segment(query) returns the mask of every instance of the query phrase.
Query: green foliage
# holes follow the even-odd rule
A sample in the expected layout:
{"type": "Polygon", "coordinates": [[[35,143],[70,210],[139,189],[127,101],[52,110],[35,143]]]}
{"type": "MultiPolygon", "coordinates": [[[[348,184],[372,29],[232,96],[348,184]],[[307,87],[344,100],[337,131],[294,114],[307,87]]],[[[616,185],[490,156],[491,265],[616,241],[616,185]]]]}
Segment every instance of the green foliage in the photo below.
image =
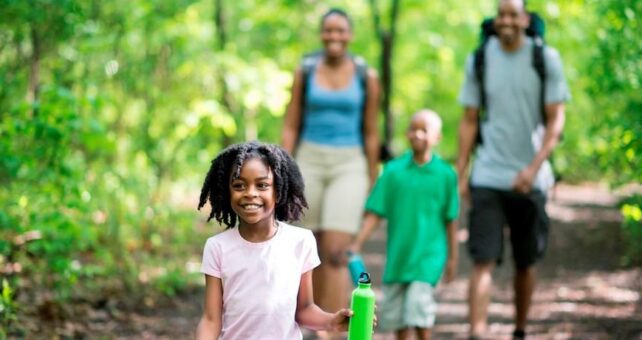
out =
{"type": "Polygon", "coordinates": [[[623,217],[622,225],[626,248],[625,249],[626,251],[623,259],[627,265],[642,265],[642,194],[636,194],[624,200],[620,203],[620,207],[623,217]]]}
{"type": "Polygon", "coordinates": [[[57,87],[45,87],[42,91],[42,100],[38,107],[38,113],[35,117],[31,108],[22,103],[11,110],[12,119],[0,122],[2,161],[0,165],[0,177],[5,184],[5,190],[0,191],[0,198],[5,203],[3,216],[0,220],[3,242],[1,256],[26,264],[26,271],[48,268],[54,273],[47,278],[47,286],[61,289],[57,292],[67,292],[76,281],[76,274],[71,264],[75,253],[89,250],[96,243],[97,231],[85,225],[90,211],[85,204],[89,195],[82,180],[82,174],[86,164],[82,156],[72,150],[72,145],[77,142],[84,130],[77,111],[75,98],[66,89],[57,87]]]}
{"type": "Polygon", "coordinates": [[[618,184],[622,184],[633,181],[642,182],[642,173],[639,169],[642,164],[642,77],[642,64],[639,60],[639,56],[642,52],[642,46],[639,42],[642,31],[640,16],[642,12],[642,1],[622,1],[610,3],[599,2],[598,9],[602,14],[602,25],[598,30],[595,57],[591,66],[593,74],[601,80],[591,83],[590,92],[597,97],[596,105],[603,118],[602,123],[593,127],[594,141],[594,150],[601,169],[618,184]],[[607,92],[610,96],[599,96],[607,92]],[[628,168],[632,171],[621,171],[628,168]]]}
{"type": "MultiPolygon", "coordinates": [[[[591,125],[591,156],[595,159],[601,174],[614,186],[630,183],[642,183],[642,173],[640,169],[642,163],[642,64],[639,57],[642,53],[642,45],[639,40],[642,35],[642,22],[640,18],[642,11],[642,1],[619,1],[617,2],[597,2],[596,7],[601,16],[601,24],[597,31],[597,43],[590,67],[590,71],[597,81],[592,82],[589,88],[590,94],[594,96],[594,109],[600,113],[599,124],[591,125]]],[[[642,265],[642,230],[640,214],[642,207],[642,200],[640,196],[631,196],[622,207],[625,241],[626,261],[631,264],[642,265]]]]}
{"type": "Polygon", "coordinates": [[[173,269],[175,270],[170,270],[163,275],[159,277],[154,281],[153,285],[156,290],[168,296],[175,296],[178,292],[182,290],[191,282],[190,277],[185,275],[184,271],[177,269],[173,269]]]}
{"type": "Polygon", "coordinates": [[[0,339],[4,339],[7,335],[4,331],[11,329],[13,324],[17,319],[17,308],[16,303],[14,299],[15,294],[7,279],[2,279],[2,286],[0,290],[0,339]]]}

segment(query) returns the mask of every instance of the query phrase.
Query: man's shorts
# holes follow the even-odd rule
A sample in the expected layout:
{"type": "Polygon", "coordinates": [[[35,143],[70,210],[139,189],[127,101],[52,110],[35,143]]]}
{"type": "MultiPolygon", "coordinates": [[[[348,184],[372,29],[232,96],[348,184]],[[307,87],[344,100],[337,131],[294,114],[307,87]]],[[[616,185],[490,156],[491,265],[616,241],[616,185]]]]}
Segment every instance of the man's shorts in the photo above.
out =
{"type": "Polygon", "coordinates": [[[549,220],[545,210],[546,197],[542,192],[535,190],[528,194],[477,187],[471,188],[472,205],[469,218],[469,235],[468,248],[471,256],[475,263],[481,263],[495,261],[500,264],[502,259],[504,240],[504,226],[508,225],[510,232],[510,239],[515,265],[519,268],[529,267],[542,257],[547,246],[549,220]]]}
{"type": "Polygon", "coordinates": [[[410,282],[412,283],[383,284],[383,299],[379,319],[379,323],[382,329],[386,331],[393,331],[410,327],[427,328],[432,328],[434,324],[437,310],[437,304],[432,293],[434,289],[431,284],[423,282],[410,282]]]}
{"type": "Polygon", "coordinates": [[[360,227],[363,211],[368,190],[368,181],[367,162],[361,146],[349,147],[336,147],[320,145],[302,141],[296,151],[295,159],[301,171],[305,184],[305,194],[309,207],[299,225],[315,231],[330,230],[356,234],[360,227]]]}

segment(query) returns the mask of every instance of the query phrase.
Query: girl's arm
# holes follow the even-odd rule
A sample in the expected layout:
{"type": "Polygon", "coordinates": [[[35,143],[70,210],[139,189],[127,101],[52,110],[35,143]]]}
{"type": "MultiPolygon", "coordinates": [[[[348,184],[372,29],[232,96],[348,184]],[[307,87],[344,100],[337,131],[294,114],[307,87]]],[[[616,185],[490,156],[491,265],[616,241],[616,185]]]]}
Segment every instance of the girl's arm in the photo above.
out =
{"type": "Polygon", "coordinates": [[[297,301],[297,308],[295,317],[298,324],[306,328],[316,330],[347,331],[349,318],[353,313],[350,309],[342,309],[333,314],[324,311],[314,303],[313,295],[312,274],[312,270],[302,274],[297,301]]]}
{"type": "Polygon", "coordinates": [[[221,332],[222,324],[222,298],[223,292],[221,279],[209,275],[205,275],[206,279],[205,304],[203,315],[198,325],[196,333],[196,339],[198,340],[209,339],[207,340],[218,339],[221,332]]]}
{"type": "Polygon", "coordinates": [[[288,153],[292,154],[296,146],[299,135],[302,113],[303,99],[302,92],[303,72],[300,68],[295,71],[294,79],[291,91],[291,99],[286,110],[282,132],[282,136],[281,145],[288,153]]]}
{"type": "Polygon", "coordinates": [[[379,146],[380,142],[379,133],[378,114],[380,106],[380,86],[377,74],[373,69],[368,70],[366,89],[367,93],[366,98],[364,118],[364,129],[365,137],[364,135],[365,150],[368,166],[368,172],[370,183],[370,187],[372,187],[378,175],[379,170],[378,166],[379,160],[379,146]]]}

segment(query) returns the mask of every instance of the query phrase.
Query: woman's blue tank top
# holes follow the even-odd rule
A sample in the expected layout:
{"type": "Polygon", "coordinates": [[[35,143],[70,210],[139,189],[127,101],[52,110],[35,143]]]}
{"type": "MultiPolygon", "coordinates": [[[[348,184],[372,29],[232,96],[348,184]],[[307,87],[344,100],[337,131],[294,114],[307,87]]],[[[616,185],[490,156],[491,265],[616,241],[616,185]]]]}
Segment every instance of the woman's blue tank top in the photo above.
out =
{"type": "Polygon", "coordinates": [[[324,145],[339,146],[357,146],[362,145],[362,121],[365,89],[355,74],[347,87],[339,90],[326,89],[318,86],[316,82],[316,69],[311,72],[306,89],[304,108],[304,123],[301,138],[306,141],[324,145]]]}

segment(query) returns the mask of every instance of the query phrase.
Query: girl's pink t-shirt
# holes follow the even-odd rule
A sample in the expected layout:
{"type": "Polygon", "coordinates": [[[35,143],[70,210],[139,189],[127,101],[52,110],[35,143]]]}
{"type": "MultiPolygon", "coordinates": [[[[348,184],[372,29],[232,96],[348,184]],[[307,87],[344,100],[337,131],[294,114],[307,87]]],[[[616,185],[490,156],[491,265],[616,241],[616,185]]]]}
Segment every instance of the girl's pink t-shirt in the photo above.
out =
{"type": "Polygon", "coordinates": [[[306,273],[320,264],[314,236],[310,230],[305,229],[278,222],[277,233],[268,241],[257,243],[249,242],[242,238],[237,228],[228,229],[208,239],[204,249],[201,273],[222,279],[223,297],[222,330],[220,339],[273,339],[278,340],[301,339],[302,335],[298,325],[295,320],[298,293],[302,274],[306,273]]]}

